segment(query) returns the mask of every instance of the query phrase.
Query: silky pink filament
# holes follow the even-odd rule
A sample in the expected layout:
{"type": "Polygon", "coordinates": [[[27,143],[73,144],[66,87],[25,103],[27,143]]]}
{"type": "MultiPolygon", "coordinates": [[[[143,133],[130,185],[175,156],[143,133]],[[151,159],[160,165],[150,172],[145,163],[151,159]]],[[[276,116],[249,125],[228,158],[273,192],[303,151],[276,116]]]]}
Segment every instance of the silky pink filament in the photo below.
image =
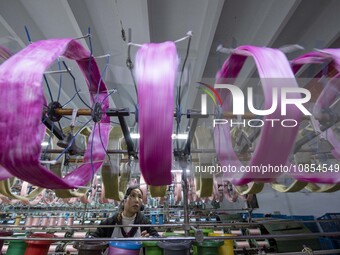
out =
{"type": "Polygon", "coordinates": [[[158,44],[144,44],[138,51],[136,57],[136,74],[138,89],[138,95],[139,111],[138,113],[140,138],[139,143],[139,160],[141,171],[147,184],[156,186],[171,184],[172,141],[173,118],[174,106],[174,87],[178,63],[178,58],[176,48],[174,42],[166,42],[158,44]]]}
{"type": "MultiPolygon", "coordinates": [[[[1,45],[0,46],[0,58],[4,59],[4,60],[8,59],[11,55],[11,54],[7,48],[1,45]]],[[[4,180],[9,178],[13,176],[12,174],[11,174],[4,168],[0,165],[0,180],[4,180]]]]}
{"type": "Polygon", "coordinates": [[[100,78],[100,73],[96,62],[90,56],[89,51],[82,47],[80,43],[72,39],[51,39],[33,43],[14,55],[0,66],[0,100],[2,109],[0,114],[0,163],[11,174],[36,186],[53,189],[60,189],[73,188],[87,185],[91,180],[93,175],[101,166],[106,154],[106,148],[108,141],[108,135],[110,127],[110,118],[104,113],[109,106],[106,86],[100,78]],[[41,143],[45,134],[45,126],[41,123],[43,106],[46,105],[42,83],[43,72],[61,55],[71,59],[76,60],[83,73],[93,99],[101,103],[103,114],[101,121],[97,123],[96,127],[91,134],[84,158],[84,164],[63,178],[59,177],[40,164],[41,143]],[[91,61],[91,67],[89,71],[89,61],[91,61]]]}
{"type": "MultiPolygon", "coordinates": [[[[217,75],[217,82],[222,85],[227,78],[229,83],[235,81],[247,57],[252,56],[256,64],[260,78],[265,100],[264,105],[264,109],[269,109],[272,104],[272,89],[275,88],[289,87],[294,88],[298,87],[295,78],[288,61],[284,54],[280,51],[275,49],[251,46],[242,46],[237,48],[233,54],[226,60],[221,70],[217,75]]],[[[286,128],[281,125],[276,125],[272,128],[272,122],[264,121],[256,148],[249,162],[249,166],[275,166],[286,165],[287,160],[295,140],[298,130],[298,126],[286,128]]],[[[283,172],[262,174],[261,172],[253,172],[241,173],[240,168],[242,164],[239,160],[233,148],[232,139],[229,125],[216,125],[214,132],[215,147],[217,152],[218,159],[221,165],[226,167],[235,165],[239,173],[224,173],[224,177],[236,185],[243,185],[255,180],[265,182],[270,182],[276,179],[283,172]]],[[[293,119],[300,123],[301,111],[292,105],[287,105],[287,116],[281,116],[280,99],[280,94],[277,99],[279,100],[277,109],[271,114],[264,117],[263,119],[277,119],[280,121],[283,119],[293,119]]],[[[223,101],[222,109],[227,112],[231,111],[230,106],[231,95],[227,89],[220,89],[220,93],[223,101]]],[[[290,96],[290,98],[300,98],[299,94],[290,96]]]]}
{"type": "MultiPolygon", "coordinates": [[[[329,63],[331,60],[338,73],[334,77],[329,80],[316,101],[313,111],[313,115],[320,116],[322,112],[322,110],[327,109],[332,105],[339,95],[340,87],[340,49],[322,49],[324,50],[307,53],[291,61],[292,68],[296,74],[304,64],[322,64],[329,63]]],[[[300,181],[328,184],[335,184],[340,183],[340,177],[338,172],[331,163],[319,171],[319,170],[312,173],[306,172],[297,172],[291,173],[291,176],[300,181]],[[325,171],[329,169],[333,168],[331,171],[325,171]]],[[[340,143],[336,135],[330,127],[324,133],[327,139],[333,147],[332,153],[335,158],[339,160],[340,158],[340,143]]],[[[321,125],[317,120],[316,124],[321,125]]]]}

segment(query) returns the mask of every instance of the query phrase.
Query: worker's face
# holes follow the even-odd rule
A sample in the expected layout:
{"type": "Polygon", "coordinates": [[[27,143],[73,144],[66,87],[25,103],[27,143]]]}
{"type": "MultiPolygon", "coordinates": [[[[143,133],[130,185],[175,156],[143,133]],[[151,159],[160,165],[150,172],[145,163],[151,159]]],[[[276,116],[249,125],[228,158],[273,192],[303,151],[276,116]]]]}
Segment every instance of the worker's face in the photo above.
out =
{"type": "Polygon", "coordinates": [[[142,194],[140,190],[138,189],[133,189],[130,194],[126,199],[124,205],[124,211],[125,211],[130,214],[134,214],[138,212],[139,211],[142,204],[142,194]]]}

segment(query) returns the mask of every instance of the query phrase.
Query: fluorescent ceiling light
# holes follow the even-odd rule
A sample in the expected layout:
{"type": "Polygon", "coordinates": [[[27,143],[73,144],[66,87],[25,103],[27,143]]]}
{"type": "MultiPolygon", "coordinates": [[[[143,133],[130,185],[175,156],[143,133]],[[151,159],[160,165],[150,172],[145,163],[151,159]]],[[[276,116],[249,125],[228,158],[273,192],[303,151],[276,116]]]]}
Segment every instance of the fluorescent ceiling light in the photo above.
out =
{"type": "MultiPolygon", "coordinates": [[[[183,171],[179,169],[174,169],[170,171],[173,173],[182,173],[183,171]]],[[[188,173],[190,173],[190,170],[188,169],[185,171],[188,173]]]]}
{"type": "Polygon", "coordinates": [[[139,139],[140,138],[140,134],[138,133],[130,133],[130,137],[133,139],[139,139]]]}
{"type": "Polygon", "coordinates": [[[172,139],[185,139],[185,141],[188,137],[188,134],[181,134],[175,135],[177,134],[172,134],[172,139]]]}
{"type": "Polygon", "coordinates": [[[49,144],[47,141],[43,141],[41,144],[41,146],[48,146],[49,144]]]}
{"type": "MultiPolygon", "coordinates": [[[[175,135],[177,134],[172,134],[172,139],[182,139],[186,140],[188,138],[188,134],[181,134],[175,135]]],[[[130,133],[130,137],[133,139],[138,139],[140,138],[140,134],[138,133],[130,133]]]]}

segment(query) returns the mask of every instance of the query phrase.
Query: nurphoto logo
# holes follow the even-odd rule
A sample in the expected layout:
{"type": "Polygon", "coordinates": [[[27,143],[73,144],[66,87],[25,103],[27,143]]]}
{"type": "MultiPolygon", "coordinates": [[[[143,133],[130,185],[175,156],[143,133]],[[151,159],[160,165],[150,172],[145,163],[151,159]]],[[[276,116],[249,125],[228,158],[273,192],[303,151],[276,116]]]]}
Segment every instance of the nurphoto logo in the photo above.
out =
{"type": "MultiPolygon", "coordinates": [[[[211,98],[215,106],[222,106],[223,104],[220,93],[227,89],[232,99],[232,114],[241,117],[245,114],[245,104],[246,102],[250,113],[251,113],[257,116],[267,116],[273,113],[278,109],[282,117],[287,115],[287,105],[293,105],[305,115],[312,115],[307,109],[304,104],[310,101],[311,97],[310,91],[304,88],[296,87],[273,87],[271,93],[271,106],[267,109],[256,109],[254,99],[253,87],[248,87],[246,97],[240,88],[231,84],[215,84],[214,88],[207,84],[199,82],[199,84],[203,85],[207,88],[198,88],[203,92],[201,95],[201,115],[207,115],[207,94],[211,98]],[[219,92],[215,90],[219,88],[219,92]]],[[[274,119],[267,118],[263,119],[258,118],[247,120],[241,120],[213,119],[213,126],[229,124],[231,125],[241,125],[246,126],[246,122],[251,127],[261,127],[266,122],[270,122],[272,127],[274,127],[276,122],[280,122],[283,127],[295,127],[299,123],[294,119],[274,119]]]]}

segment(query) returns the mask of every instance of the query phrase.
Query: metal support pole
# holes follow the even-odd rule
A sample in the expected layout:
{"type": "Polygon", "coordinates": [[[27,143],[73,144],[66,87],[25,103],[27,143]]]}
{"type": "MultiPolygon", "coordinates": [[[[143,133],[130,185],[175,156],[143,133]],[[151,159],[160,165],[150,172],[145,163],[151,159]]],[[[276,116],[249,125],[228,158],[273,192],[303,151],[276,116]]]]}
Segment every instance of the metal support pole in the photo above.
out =
{"type": "Polygon", "coordinates": [[[189,236],[190,225],[189,224],[189,214],[188,195],[188,187],[186,170],[188,165],[187,158],[188,157],[184,156],[180,159],[180,165],[182,169],[182,182],[183,198],[184,202],[183,200],[184,221],[184,226],[185,236],[189,236]]]}
{"type": "Polygon", "coordinates": [[[179,162],[180,166],[182,170],[182,180],[183,200],[184,222],[184,226],[185,236],[188,236],[190,228],[189,215],[188,193],[187,173],[186,172],[188,164],[188,160],[190,156],[190,150],[191,142],[193,138],[197,125],[199,116],[193,118],[193,122],[190,128],[187,140],[183,151],[175,151],[175,156],[179,162]]]}

